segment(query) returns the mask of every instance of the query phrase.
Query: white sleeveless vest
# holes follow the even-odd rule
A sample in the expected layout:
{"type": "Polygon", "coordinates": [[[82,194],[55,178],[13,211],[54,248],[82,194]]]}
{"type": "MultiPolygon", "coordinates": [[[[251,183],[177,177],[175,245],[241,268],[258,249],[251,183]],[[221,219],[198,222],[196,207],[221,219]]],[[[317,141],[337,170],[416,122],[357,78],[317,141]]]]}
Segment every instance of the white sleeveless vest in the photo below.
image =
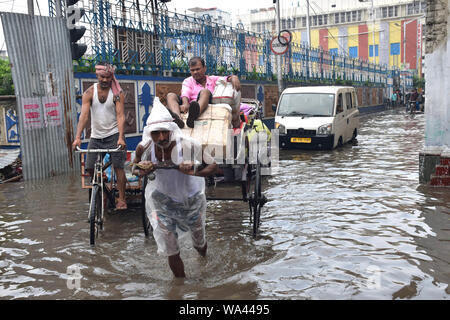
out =
{"type": "Polygon", "coordinates": [[[104,104],[99,102],[98,95],[98,88],[97,90],[98,83],[94,83],[94,93],[90,112],[91,116],[91,138],[101,139],[105,138],[119,132],[117,120],[116,115],[116,108],[115,104],[113,100],[113,94],[110,88],[107,99],[104,104]]]}

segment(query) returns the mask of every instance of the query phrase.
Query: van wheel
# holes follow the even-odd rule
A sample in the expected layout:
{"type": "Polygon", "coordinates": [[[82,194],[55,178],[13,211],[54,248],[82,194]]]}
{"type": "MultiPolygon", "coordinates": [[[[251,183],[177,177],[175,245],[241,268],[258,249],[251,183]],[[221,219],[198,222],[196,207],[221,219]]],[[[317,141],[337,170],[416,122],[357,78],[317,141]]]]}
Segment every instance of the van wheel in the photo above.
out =
{"type": "Polygon", "coordinates": [[[339,138],[338,142],[337,147],[342,147],[343,145],[343,141],[342,136],[340,137],[339,138]]]}

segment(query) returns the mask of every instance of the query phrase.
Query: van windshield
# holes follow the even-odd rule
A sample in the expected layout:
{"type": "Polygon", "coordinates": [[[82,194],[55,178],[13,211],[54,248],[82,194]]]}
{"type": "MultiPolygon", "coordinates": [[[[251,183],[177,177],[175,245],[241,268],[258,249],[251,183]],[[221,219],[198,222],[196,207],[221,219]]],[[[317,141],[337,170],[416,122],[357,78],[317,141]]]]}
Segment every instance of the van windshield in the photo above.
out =
{"type": "Polygon", "coordinates": [[[283,94],[279,105],[277,115],[280,116],[333,116],[334,99],[335,95],[327,93],[289,93],[287,94],[283,94]]]}

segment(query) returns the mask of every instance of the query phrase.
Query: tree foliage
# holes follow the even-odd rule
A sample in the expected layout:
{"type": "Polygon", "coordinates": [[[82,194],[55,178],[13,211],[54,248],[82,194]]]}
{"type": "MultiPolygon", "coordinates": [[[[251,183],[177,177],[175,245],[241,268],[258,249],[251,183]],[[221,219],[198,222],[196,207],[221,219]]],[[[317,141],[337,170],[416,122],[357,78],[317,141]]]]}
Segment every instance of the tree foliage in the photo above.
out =
{"type": "Polygon", "coordinates": [[[414,75],[413,78],[413,86],[418,89],[420,88],[424,89],[425,87],[425,79],[422,77],[418,78],[420,77],[414,75]]]}
{"type": "Polygon", "coordinates": [[[14,87],[11,73],[11,69],[10,64],[8,59],[6,59],[0,58],[0,95],[14,95],[14,87]]]}

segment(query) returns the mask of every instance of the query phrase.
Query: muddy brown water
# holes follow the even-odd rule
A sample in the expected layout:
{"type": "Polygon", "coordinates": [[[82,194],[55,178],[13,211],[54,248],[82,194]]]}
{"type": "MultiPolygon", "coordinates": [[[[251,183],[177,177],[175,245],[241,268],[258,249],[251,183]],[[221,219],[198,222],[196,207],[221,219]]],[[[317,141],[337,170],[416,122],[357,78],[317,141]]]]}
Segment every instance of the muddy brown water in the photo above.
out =
{"type": "Polygon", "coordinates": [[[252,238],[247,204],[239,202],[209,201],[207,212],[208,255],[203,259],[193,249],[183,248],[181,253],[188,277],[183,281],[174,280],[165,258],[157,254],[154,240],[143,236],[139,210],[109,214],[95,247],[89,247],[89,230],[87,220],[88,200],[87,191],[81,189],[79,175],[69,175],[40,181],[0,184],[0,299],[7,299],[450,299],[450,189],[425,187],[418,184],[418,156],[424,140],[424,115],[407,116],[401,109],[361,116],[361,128],[357,142],[332,151],[280,151],[280,172],[267,178],[263,189],[269,201],[263,209],[260,236],[252,238]]]}

